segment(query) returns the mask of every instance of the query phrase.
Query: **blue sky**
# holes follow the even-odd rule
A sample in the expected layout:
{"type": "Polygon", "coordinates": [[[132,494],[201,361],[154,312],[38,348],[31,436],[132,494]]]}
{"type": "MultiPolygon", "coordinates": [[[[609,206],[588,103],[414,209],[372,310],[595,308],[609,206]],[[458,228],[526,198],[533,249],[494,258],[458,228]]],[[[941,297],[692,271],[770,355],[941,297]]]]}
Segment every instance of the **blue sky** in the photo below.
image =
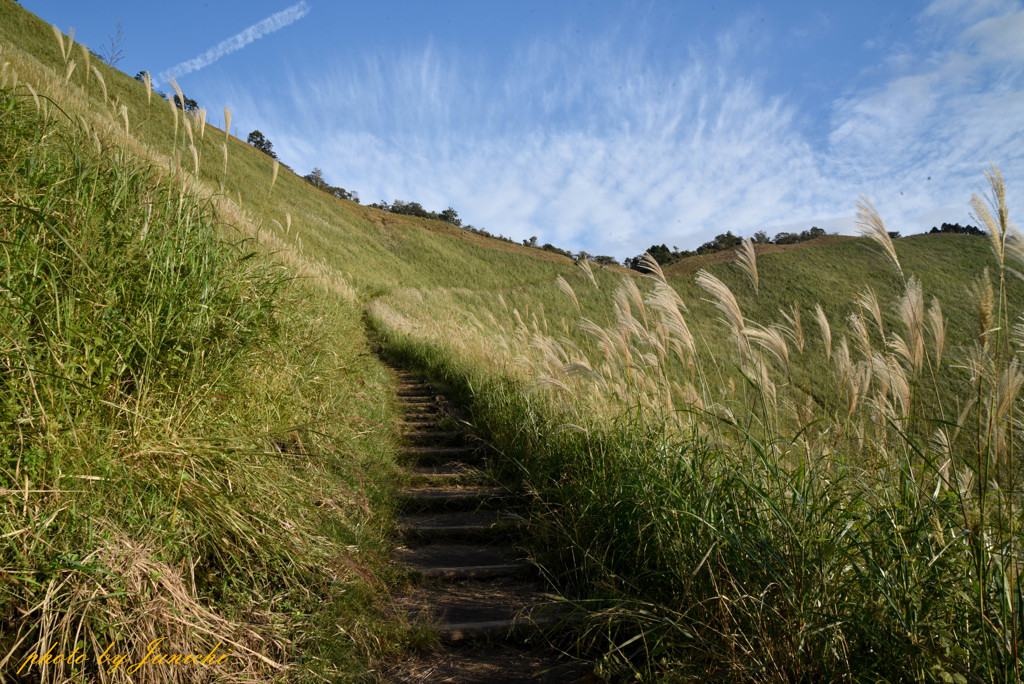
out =
{"type": "Polygon", "coordinates": [[[1024,191],[1024,6],[1017,0],[935,0],[931,2],[412,2],[347,3],[322,1],[129,3],[22,0],[24,6],[97,50],[120,19],[126,39],[123,71],[175,75],[184,92],[209,110],[215,123],[224,105],[231,106],[236,136],[260,129],[283,160],[301,174],[320,166],[329,182],[358,192],[363,202],[414,200],[435,211],[453,205],[465,221],[520,240],[532,236],[571,250],[631,257],[655,242],[690,249],[720,232],[801,230],[816,224],[831,231],[853,233],[854,204],[862,192],[874,201],[890,229],[913,234],[944,221],[969,222],[969,196],[983,190],[983,170],[994,161],[1007,179],[1012,218],[1024,191]]]}

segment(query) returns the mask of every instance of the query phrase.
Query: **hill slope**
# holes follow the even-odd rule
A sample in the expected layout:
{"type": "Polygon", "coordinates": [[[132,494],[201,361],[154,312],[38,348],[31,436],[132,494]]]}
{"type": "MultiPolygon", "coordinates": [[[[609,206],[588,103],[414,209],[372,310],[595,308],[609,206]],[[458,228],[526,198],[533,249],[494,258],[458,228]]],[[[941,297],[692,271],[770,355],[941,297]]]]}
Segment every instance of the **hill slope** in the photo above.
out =
{"type": "MultiPolygon", "coordinates": [[[[979,237],[935,235],[895,243],[902,276],[865,240],[836,240],[758,255],[759,292],[737,266],[714,259],[672,267],[663,279],[577,265],[544,252],[472,235],[446,224],[398,216],[328,196],[234,137],[147,94],[144,84],[107,68],[8,0],[0,2],[3,283],[0,302],[5,328],[0,341],[0,573],[0,673],[47,647],[83,642],[85,666],[26,664],[45,680],[97,677],[98,655],[111,646],[137,664],[153,639],[164,637],[173,653],[229,644],[235,655],[211,673],[223,678],[354,677],[417,637],[388,616],[388,564],[397,433],[393,378],[373,354],[377,345],[460,389],[479,423],[537,496],[535,542],[554,589],[589,609],[579,638],[612,677],[713,676],[764,680],[947,677],[1011,679],[1020,667],[1019,471],[1021,404],[1020,341],[1015,336],[1024,290],[979,237]]],[[[153,681],[190,676],[165,665],[141,672],[153,681]]],[[[112,681],[139,680],[115,667],[112,681]]]]}

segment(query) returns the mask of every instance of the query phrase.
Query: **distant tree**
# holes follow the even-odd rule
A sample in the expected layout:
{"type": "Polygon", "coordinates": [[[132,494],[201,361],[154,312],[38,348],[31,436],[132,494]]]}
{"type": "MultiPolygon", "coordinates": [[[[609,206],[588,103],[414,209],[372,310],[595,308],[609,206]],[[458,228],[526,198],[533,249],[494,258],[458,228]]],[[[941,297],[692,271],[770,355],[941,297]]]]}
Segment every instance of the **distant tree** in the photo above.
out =
{"type": "Polygon", "coordinates": [[[891,239],[897,239],[901,237],[900,231],[888,231],[888,234],[891,239]]]}
{"type": "Polygon", "coordinates": [[[752,237],[752,241],[757,244],[769,244],[772,240],[764,230],[761,230],[754,233],[752,237]]]}
{"type": "Polygon", "coordinates": [[[538,236],[531,236],[528,240],[524,239],[522,242],[524,246],[533,247],[538,247],[538,236]]]}
{"type": "Polygon", "coordinates": [[[149,72],[145,70],[141,70],[135,75],[134,79],[140,82],[145,82],[145,78],[148,73],[149,72]]]}
{"type": "MultiPolygon", "coordinates": [[[[270,140],[266,138],[259,130],[254,130],[247,136],[247,143],[274,159],[278,158],[273,150],[273,146],[270,140]]],[[[319,171],[317,168],[313,171],[319,171]]]]}
{"type": "Polygon", "coordinates": [[[696,250],[698,254],[703,254],[719,252],[739,245],[743,240],[729,231],[727,233],[717,235],[714,239],[703,244],[696,250]]]}
{"type": "Polygon", "coordinates": [[[984,231],[975,226],[971,225],[962,226],[957,223],[953,224],[947,223],[942,223],[941,228],[933,227],[929,233],[949,233],[982,236],[987,235],[984,231]]]}
{"type": "MultiPolygon", "coordinates": [[[[302,178],[319,189],[327,189],[329,186],[323,176],[322,169],[315,167],[310,173],[302,178]]],[[[252,141],[253,134],[250,134],[250,143],[261,149],[260,146],[252,141]]],[[[266,145],[270,145],[269,141],[266,141],[266,145]]],[[[259,133],[258,131],[254,131],[254,133],[259,133]]]]}
{"type": "Polygon", "coordinates": [[[660,265],[666,265],[675,261],[675,257],[665,244],[653,245],[646,250],[660,265]]]}
{"type": "Polygon", "coordinates": [[[800,235],[801,239],[805,241],[817,238],[826,235],[826,231],[818,227],[814,227],[801,232],[800,235]]]}
{"type": "Polygon", "coordinates": [[[424,218],[436,218],[436,216],[425,210],[420,203],[414,201],[406,202],[396,199],[391,203],[391,212],[396,214],[409,215],[424,218]]]}
{"type": "Polygon", "coordinates": [[[542,250],[562,255],[573,259],[572,253],[566,250],[558,248],[550,243],[544,243],[540,248],[542,250]]]}
{"type": "Polygon", "coordinates": [[[592,258],[593,262],[602,265],[618,265],[618,261],[612,256],[599,255],[592,258]]]}
{"type": "Polygon", "coordinates": [[[198,109],[198,105],[197,101],[183,94],[183,101],[176,93],[173,97],[174,104],[181,109],[189,113],[193,113],[198,109]]]}
{"type": "Polygon", "coordinates": [[[341,187],[333,186],[329,186],[323,189],[330,194],[340,199],[352,201],[358,204],[359,200],[358,194],[354,191],[348,191],[341,187]]]}
{"type": "Polygon", "coordinates": [[[787,232],[783,231],[776,234],[773,243],[779,245],[794,244],[800,242],[800,235],[795,233],[787,232]]]}
{"type": "Polygon", "coordinates": [[[456,210],[450,206],[448,208],[441,212],[438,216],[441,220],[455,226],[461,226],[461,221],[456,210]]]}

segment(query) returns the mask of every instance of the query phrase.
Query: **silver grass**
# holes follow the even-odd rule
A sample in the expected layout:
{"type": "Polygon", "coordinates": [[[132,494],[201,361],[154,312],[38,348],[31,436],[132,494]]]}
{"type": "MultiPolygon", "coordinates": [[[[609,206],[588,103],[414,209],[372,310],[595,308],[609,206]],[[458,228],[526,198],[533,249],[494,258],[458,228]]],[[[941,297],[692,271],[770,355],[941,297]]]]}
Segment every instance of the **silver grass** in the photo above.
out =
{"type": "Polygon", "coordinates": [[[871,354],[871,344],[870,337],[864,317],[862,313],[854,311],[849,314],[848,321],[854,334],[854,339],[858,350],[862,357],[866,358],[870,358],[871,354]]]}
{"type": "Polygon", "coordinates": [[[755,352],[750,352],[749,356],[752,357],[750,363],[741,366],[741,370],[746,377],[754,382],[757,387],[770,401],[773,408],[777,408],[777,390],[769,375],[767,365],[755,352]]]}
{"type": "Polygon", "coordinates": [[[828,319],[820,305],[816,303],[815,312],[817,321],[821,330],[827,358],[831,358],[832,354],[831,331],[828,319]]]}
{"type": "Polygon", "coordinates": [[[994,320],[993,316],[994,306],[994,293],[987,266],[979,277],[970,287],[969,292],[975,301],[977,321],[976,338],[983,349],[987,347],[990,335],[994,330],[994,320]]]}
{"type": "Polygon", "coordinates": [[[904,294],[897,303],[896,310],[906,330],[906,344],[908,348],[911,366],[915,373],[919,372],[923,363],[924,345],[924,323],[925,313],[922,288],[920,282],[912,276],[907,282],[904,294]]]}
{"type": "Polygon", "coordinates": [[[783,328],[783,330],[797,349],[799,353],[803,354],[804,348],[804,335],[799,307],[793,304],[790,314],[780,308],[780,312],[790,326],[783,328]]]}
{"type": "Polygon", "coordinates": [[[730,289],[720,280],[701,268],[696,277],[697,284],[711,296],[710,302],[722,313],[725,322],[737,333],[741,332],[746,326],[739,306],[730,289]]]}
{"type": "Polygon", "coordinates": [[[194,146],[195,140],[193,135],[192,126],[190,121],[190,117],[183,115],[182,120],[189,139],[190,145],[194,146]]]}
{"type": "Polygon", "coordinates": [[[884,338],[885,333],[881,309],[877,297],[872,288],[868,287],[864,292],[860,293],[857,297],[857,301],[859,305],[870,313],[875,320],[880,336],[884,338]]]}
{"type": "Polygon", "coordinates": [[[103,97],[104,104],[108,101],[108,93],[104,78],[100,72],[94,64],[91,68],[93,74],[95,75],[101,86],[103,97]]]}
{"type": "Polygon", "coordinates": [[[1005,184],[1000,170],[993,164],[990,169],[985,171],[985,176],[990,186],[990,190],[984,199],[973,193],[970,203],[974,213],[975,220],[983,225],[987,229],[992,247],[1001,268],[1004,266],[1006,249],[1008,242],[1019,244],[1020,240],[1019,232],[1009,219],[1009,214],[1006,202],[1005,184]]]}
{"type": "Polygon", "coordinates": [[[595,289],[599,289],[599,287],[589,262],[586,258],[576,260],[577,265],[584,273],[586,277],[591,283],[595,289]]]}
{"type": "Polygon", "coordinates": [[[660,265],[648,252],[644,252],[640,257],[638,270],[643,273],[659,280],[665,283],[665,277],[660,265]]]}
{"type": "MultiPolygon", "coordinates": [[[[175,79],[172,77],[168,80],[178,98],[178,102],[183,110],[185,105],[185,99],[183,93],[175,79]]],[[[172,100],[173,103],[173,97],[172,100]]]]}
{"type": "Polygon", "coordinates": [[[57,40],[61,55],[63,60],[67,61],[67,51],[65,48],[64,38],[63,34],[60,30],[56,25],[51,25],[51,28],[56,40],[57,40]]]}
{"type": "Polygon", "coordinates": [[[555,281],[557,286],[573,303],[578,313],[582,311],[581,310],[578,300],[574,291],[570,284],[560,275],[557,276],[555,281]]]}
{"type": "Polygon", "coordinates": [[[996,387],[994,407],[994,416],[997,421],[1002,420],[1007,414],[1019,394],[1024,383],[1024,372],[1022,372],[1020,359],[1014,357],[1000,375],[999,381],[996,387]]]}
{"type": "Polygon", "coordinates": [[[177,143],[178,119],[179,118],[178,109],[174,102],[172,98],[168,97],[167,100],[172,111],[174,122],[174,136],[175,146],[177,143]]]}
{"type": "Polygon", "coordinates": [[[645,326],[648,324],[648,320],[646,308],[644,304],[642,295],[634,279],[624,275],[621,287],[628,296],[629,301],[637,306],[636,307],[645,326]]]}
{"type": "Polygon", "coordinates": [[[653,291],[646,299],[650,307],[661,314],[661,323],[672,336],[681,343],[691,354],[695,353],[695,342],[681,311],[686,309],[685,305],[674,288],[662,281],[656,281],[653,291]]]}
{"type": "Polygon", "coordinates": [[[759,281],[754,244],[751,238],[747,237],[742,242],[740,248],[735,251],[737,258],[736,262],[742,271],[746,274],[752,285],[756,294],[759,294],[759,281]]]}
{"type": "Polygon", "coordinates": [[[535,379],[534,382],[535,387],[554,390],[571,395],[572,393],[571,389],[565,384],[558,379],[548,376],[540,376],[535,379]]]}
{"type": "Polygon", "coordinates": [[[36,110],[40,110],[40,101],[37,93],[35,89],[31,83],[26,82],[25,85],[29,91],[33,99],[36,110]]]}
{"type": "Polygon", "coordinates": [[[742,332],[747,339],[751,340],[773,355],[782,363],[787,374],[789,373],[789,356],[788,347],[783,335],[777,328],[773,327],[754,326],[745,328],[742,332]]]}
{"type": "Polygon", "coordinates": [[[936,364],[941,363],[945,340],[945,328],[943,315],[940,304],[937,298],[933,297],[932,301],[927,313],[929,324],[935,344],[936,358],[936,364]]]}
{"type": "Polygon", "coordinates": [[[883,255],[888,259],[902,278],[903,273],[891,239],[882,220],[874,206],[866,196],[861,195],[861,201],[857,203],[856,224],[861,235],[872,240],[881,246],[883,255]]]}
{"type": "MultiPolygon", "coordinates": [[[[86,45],[80,43],[80,49],[82,54],[83,60],[86,85],[88,85],[88,81],[91,73],[91,54],[86,45]]],[[[70,45],[69,47],[69,54],[70,52],[70,45]]]]}

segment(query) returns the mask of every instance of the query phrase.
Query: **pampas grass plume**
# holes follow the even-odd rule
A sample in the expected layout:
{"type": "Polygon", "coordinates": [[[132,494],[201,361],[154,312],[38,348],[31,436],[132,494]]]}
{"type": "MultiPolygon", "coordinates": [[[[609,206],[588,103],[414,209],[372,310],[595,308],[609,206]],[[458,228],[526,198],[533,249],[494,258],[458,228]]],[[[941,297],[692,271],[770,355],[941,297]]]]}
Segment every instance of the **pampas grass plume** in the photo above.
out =
{"type": "Polygon", "coordinates": [[[740,248],[735,251],[737,258],[737,263],[740,268],[748,277],[754,289],[755,294],[759,294],[759,281],[756,260],[756,254],[753,242],[751,238],[747,237],[742,242],[740,248]]]}
{"type": "Polygon", "coordinates": [[[881,246],[883,253],[903,279],[903,273],[890,236],[880,216],[874,206],[866,196],[861,195],[861,200],[857,204],[857,214],[856,224],[861,235],[874,241],[881,246]]]}

